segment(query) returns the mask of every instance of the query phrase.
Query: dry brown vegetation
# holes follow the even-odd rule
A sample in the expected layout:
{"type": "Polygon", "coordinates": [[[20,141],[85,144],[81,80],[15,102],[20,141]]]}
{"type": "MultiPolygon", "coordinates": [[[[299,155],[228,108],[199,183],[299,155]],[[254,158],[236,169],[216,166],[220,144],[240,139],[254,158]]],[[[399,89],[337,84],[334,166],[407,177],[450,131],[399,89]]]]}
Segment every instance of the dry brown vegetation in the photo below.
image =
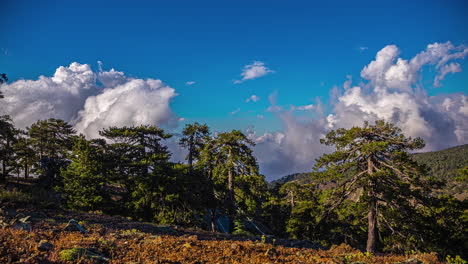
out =
{"type": "Polygon", "coordinates": [[[261,239],[253,240],[243,237],[238,237],[221,234],[213,234],[202,231],[155,225],[148,223],[142,223],[119,218],[96,214],[81,214],[70,211],[43,210],[38,212],[13,212],[18,215],[32,215],[30,225],[31,231],[24,230],[17,225],[6,226],[0,230],[0,263],[343,263],[427,263],[433,264],[440,263],[435,254],[389,255],[372,255],[360,252],[346,245],[335,246],[328,250],[296,248],[287,247],[266,242],[261,239]],[[67,221],[71,217],[82,220],[78,222],[89,231],[85,234],[78,231],[66,231],[67,221]]]}

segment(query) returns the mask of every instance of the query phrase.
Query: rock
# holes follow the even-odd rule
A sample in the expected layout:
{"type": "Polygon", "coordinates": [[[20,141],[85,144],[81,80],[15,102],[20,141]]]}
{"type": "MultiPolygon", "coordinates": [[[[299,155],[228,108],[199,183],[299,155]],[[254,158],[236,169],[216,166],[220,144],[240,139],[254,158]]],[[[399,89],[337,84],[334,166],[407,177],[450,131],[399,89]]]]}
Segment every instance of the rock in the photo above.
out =
{"type": "Polygon", "coordinates": [[[19,218],[19,222],[27,224],[31,223],[30,218],[32,217],[30,216],[26,216],[22,218],[19,218]]]}
{"type": "Polygon", "coordinates": [[[68,223],[66,227],[63,229],[66,231],[78,231],[82,233],[86,233],[88,232],[83,226],[79,225],[77,221],[73,219],[71,219],[68,223]]]}
{"type": "Polygon", "coordinates": [[[10,225],[13,229],[20,230],[22,230],[30,232],[31,230],[31,226],[30,222],[24,222],[14,219],[10,225]]]}
{"type": "Polygon", "coordinates": [[[37,248],[40,251],[49,251],[53,249],[54,245],[46,240],[41,240],[38,245],[37,248]]]}

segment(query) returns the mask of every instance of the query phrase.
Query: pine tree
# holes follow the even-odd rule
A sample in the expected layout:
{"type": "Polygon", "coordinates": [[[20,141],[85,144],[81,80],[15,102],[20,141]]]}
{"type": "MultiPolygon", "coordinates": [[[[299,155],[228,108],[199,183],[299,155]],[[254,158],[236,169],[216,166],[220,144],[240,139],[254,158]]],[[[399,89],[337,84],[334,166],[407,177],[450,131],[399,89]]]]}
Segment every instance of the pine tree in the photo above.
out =
{"type": "Polygon", "coordinates": [[[14,149],[16,162],[22,170],[24,174],[24,178],[26,179],[29,177],[31,168],[33,164],[36,159],[36,155],[30,143],[30,140],[27,135],[26,131],[19,131],[17,140],[13,147],[14,149]]]}
{"type": "Polygon", "coordinates": [[[60,179],[60,170],[68,165],[67,157],[72,148],[74,140],[76,139],[75,132],[71,125],[64,121],[59,119],[52,119],[38,121],[26,129],[29,136],[29,141],[33,150],[36,152],[37,158],[35,163],[35,167],[40,169],[37,172],[41,174],[41,176],[45,178],[43,182],[46,185],[50,185],[52,182],[59,183],[60,179]]]}
{"type": "Polygon", "coordinates": [[[128,191],[125,201],[130,209],[147,221],[154,220],[157,210],[162,208],[158,208],[158,203],[163,197],[161,190],[165,188],[165,182],[163,181],[168,175],[171,168],[169,162],[170,154],[166,146],[162,145],[161,141],[170,138],[171,134],[166,134],[163,130],[154,126],[134,126],[132,127],[111,127],[100,132],[100,135],[109,139],[114,143],[110,145],[110,154],[114,160],[114,179],[123,184],[128,191]]]}
{"type": "Polygon", "coordinates": [[[84,210],[95,210],[100,209],[105,199],[105,194],[103,190],[103,187],[107,180],[105,174],[103,157],[105,149],[102,145],[95,141],[88,141],[83,137],[79,137],[76,141],[70,156],[71,164],[64,169],[62,169],[61,175],[63,178],[63,190],[67,203],[70,208],[84,210]]]}
{"type": "Polygon", "coordinates": [[[186,159],[188,160],[190,171],[193,172],[193,161],[199,159],[201,150],[204,148],[205,144],[209,141],[210,137],[210,132],[208,127],[206,124],[202,125],[196,122],[193,124],[187,124],[182,132],[183,136],[178,143],[183,147],[188,148],[188,153],[186,159]]]}
{"type": "MultiPolygon", "coordinates": [[[[8,79],[5,73],[1,73],[0,76],[0,85],[7,82],[8,80],[8,79]]],[[[0,90],[0,99],[3,98],[4,98],[4,96],[0,90]]]]}
{"type": "Polygon", "coordinates": [[[316,161],[315,170],[323,177],[339,181],[339,185],[336,190],[336,200],[331,204],[324,217],[341,204],[347,197],[361,188],[364,190],[363,195],[368,207],[368,230],[366,251],[375,253],[378,240],[378,218],[380,217],[378,207],[387,207],[398,208],[402,205],[407,205],[408,201],[412,204],[423,203],[425,194],[429,192],[428,185],[421,176],[426,174],[426,169],[412,160],[407,152],[424,147],[423,140],[419,138],[413,139],[405,137],[399,128],[383,121],[376,121],[374,126],[365,121],[364,127],[354,127],[350,129],[339,129],[329,132],[325,139],[321,139],[321,144],[332,145],[336,146],[336,151],[330,154],[325,154],[316,161]]]}
{"type": "Polygon", "coordinates": [[[230,218],[230,231],[232,232],[234,226],[233,222],[237,215],[237,210],[239,209],[250,215],[255,214],[260,205],[259,199],[266,188],[265,180],[258,170],[258,165],[250,147],[255,144],[240,131],[234,130],[230,132],[221,133],[206,146],[203,151],[201,157],[202,164],[208,172],[211,177],[214,188],[214,196],[218,198],[219,204],[228,214],[230,218]]]}
{"type": "Polygon", "coordinates": [[[16,140],[16,136],[17,132],[10,117],[8,116],[0,116],[0,163],[2,170],[0,173],[0,182],[6,181],[5,180],[12,168],[11,166],[14,161],[14,151],[13,146],[16,140]]]}

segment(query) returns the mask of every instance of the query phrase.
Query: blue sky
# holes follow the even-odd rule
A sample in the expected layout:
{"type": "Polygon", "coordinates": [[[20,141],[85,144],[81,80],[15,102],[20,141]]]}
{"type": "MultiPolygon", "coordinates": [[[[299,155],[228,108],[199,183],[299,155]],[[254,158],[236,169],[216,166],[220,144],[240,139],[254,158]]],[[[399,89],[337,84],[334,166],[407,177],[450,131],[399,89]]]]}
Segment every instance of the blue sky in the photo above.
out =
{"type": "MultiPolygon", "coordinates": [[[[98,70],[98,61],[102,61],[103,70],[116,69],[131,77],[160,79],[174,89],[178,95],[172,99],[171,108],[174,113],[188,122],[196,121],[209,124],[214,130],[245,129],[253,124],[258,133],[281,131],[285,126],[276,115],[265,110],[270,106],[269,95],[276,93],[277,104],[284,107],[316,104],[319,98],[326,113],[331,112],[333,107],[328,104],[330,91],[335,86],[343,86],[347,75],[353,76],[353,83],[359,83],[361,69],[375,58],[377,52],[389,44],[400,48],[400,57],[408,60],[425,49],[428,44],[451,42],[454,46],[466,45],[468,41],[468,1],[462,1],[283,1],[138,1],[7,1],[2,3],[0,18],[1,31],[0,38],[0,72],[6,72],[12,82],[21,79],[36,80],[39,75],[52,76],[59,66],[67,66],[74,62],[89,64],[94,71],[98,70]],[[244,67],[256,61],[263,62],[265,67],[273,71],[263,76],[236,84],[244,67]],[[257,102],[245,102],[253,94],[261,99],[257,102]],[[194,85],[185,85],[192,80],[194,85]],[[229,114],[239,109],[237,114],[229,114]]],[[[459,61],[463,72],[446,76],[441,87],[433,87],[434,70],[429,69],[419,82],[430,95],[466,93],[468,82],[466,61],[459,61]]]]}

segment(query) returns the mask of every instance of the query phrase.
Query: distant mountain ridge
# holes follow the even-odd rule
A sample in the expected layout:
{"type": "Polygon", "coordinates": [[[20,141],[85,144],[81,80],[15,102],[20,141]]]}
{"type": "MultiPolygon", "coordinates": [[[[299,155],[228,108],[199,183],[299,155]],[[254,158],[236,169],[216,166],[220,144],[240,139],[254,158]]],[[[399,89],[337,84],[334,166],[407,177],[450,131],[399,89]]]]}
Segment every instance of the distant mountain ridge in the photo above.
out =
{"type": "MultiPolygon", "coordinates": [[[[468,166],[468,144],[462,145],[453,147],[438,151],[417,153],[413,154],[413,159],[419,163],[424,164],[430,168],[429,175],[447,181],[444,191],[462,200],[468,198],[468,181],[457,181],[458,174],[458,170],[468,166]]],[[[306,172],[302,173],[296,173],[285,176],[270,183],[272,185],[281,185],[291,181],[297,181],[302,184],[312,183],[311,174],[310,172],[306,172]]]]}

